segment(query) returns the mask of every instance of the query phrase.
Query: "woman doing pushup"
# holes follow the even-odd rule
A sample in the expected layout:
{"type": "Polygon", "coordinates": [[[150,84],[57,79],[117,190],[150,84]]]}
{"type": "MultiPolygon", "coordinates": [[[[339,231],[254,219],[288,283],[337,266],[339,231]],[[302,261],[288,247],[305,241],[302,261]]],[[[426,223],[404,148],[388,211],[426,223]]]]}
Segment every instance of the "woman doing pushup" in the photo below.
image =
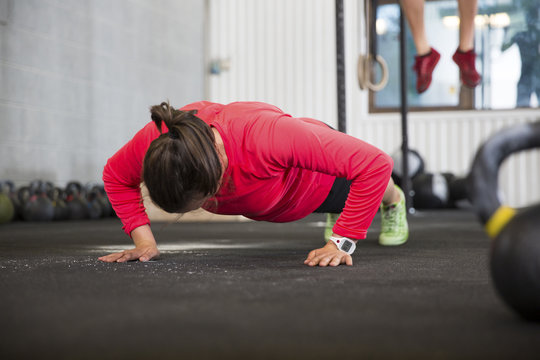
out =
{"type": "Polygon", "coordinates": [[[242,215],[253,220],[275,222],[288,222],[300,219],[314,212],[337,214],[328,217],[326,245],[310,252],[304,262],[308,266],[336,266],[342,264],[352,265],[351,255],[358,240],[363,239],[378,209],[382,211],[382,229],[378,241],[383,245],[400,245],[409,238],[403,192],[391,181],[392,161],[387,154],[361,140],[334,130],[322,122],[308,118],[294,118],[274,106],[258,102],[238,102],[225,105],[204,101],[200,101],[176,110],[166,102],[151,107],[151,121],[142,129],[107,162],[102,176],[108,196],[123,225],[124,231],[134,240],[135,248],[111,254],[98,258],[104,262],[147,261],[158,256],[159,251],[141,199],[140,184],[145,183],[151,199],[159,208],[171,213],[184,213],[200,208],[218,214],[242,215]]]}

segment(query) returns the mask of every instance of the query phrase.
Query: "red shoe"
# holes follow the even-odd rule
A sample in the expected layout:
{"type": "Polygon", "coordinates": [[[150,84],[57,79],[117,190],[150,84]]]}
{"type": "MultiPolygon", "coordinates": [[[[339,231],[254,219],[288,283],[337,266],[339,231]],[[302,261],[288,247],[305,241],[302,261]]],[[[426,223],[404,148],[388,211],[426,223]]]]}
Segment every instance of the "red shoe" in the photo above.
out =
{"type": "Polygon", "coordinates": [[[417,81],[416,88],[418,93],[422,93],[427,90],[431,83],[432,79],[432,73],[440,58],[440,55],[435,49],[431,48],[431,52],[426,55],[420,56],[415,56],[415,63],[413,69],[417,74],[417,81]]]}
{"type": "Polygon", "coordinates": [[[472,50],[466,52],[462,52],[457,49],[452,58],[458,66],[460,70],[460,77],[463,84],[468,87],[473,88],[477,86],[481,80],[480,76],[476,70],[475,65],[476,53],[472,50]]]}

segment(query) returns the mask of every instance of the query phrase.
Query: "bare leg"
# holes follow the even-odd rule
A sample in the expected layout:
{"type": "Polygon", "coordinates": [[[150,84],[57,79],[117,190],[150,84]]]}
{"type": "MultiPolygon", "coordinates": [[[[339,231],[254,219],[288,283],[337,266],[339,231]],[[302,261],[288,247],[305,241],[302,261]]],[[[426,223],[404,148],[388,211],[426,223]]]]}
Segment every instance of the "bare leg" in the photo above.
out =
{"type": "Polygon", "coordinates": [[[466,52],[474,48],[474,33],[475,29],[474,24],[474,20],[477,13],[477,0],[458,0],[458,7],[460,19],[460,26],[459,47],[459,51],[466,52]]]}
{"type": "Polygon", "coordinates": [[[396,203],[400,201],[401,200],[399,191],[396,188],[392,179],[391,177],[386,188],[382,201],[384,205],[388,205],[396,203]]]}
{"type": "MultiPolygon", "coordinates": [[[[401,0],[401,4],[412,34],[415,45],[417,51],[417,55],[422,56],[427,54],[431,51],[431,47],[427,39],[424,22],[424,0],[401,0]]],[[[467,0],[462,1],[467,2],[467,0]]]]}

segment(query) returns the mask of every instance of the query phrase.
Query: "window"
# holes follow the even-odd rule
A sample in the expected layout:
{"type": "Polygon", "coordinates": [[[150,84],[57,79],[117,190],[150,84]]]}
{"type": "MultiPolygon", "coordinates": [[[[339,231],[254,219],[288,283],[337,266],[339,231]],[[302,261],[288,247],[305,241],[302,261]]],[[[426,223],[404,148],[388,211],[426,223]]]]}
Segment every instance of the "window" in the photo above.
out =
{"type": "MultiPolygon", "coordinates": [[[[429,89],[425,93],[418,95],[415,89],[416,75],[412,69],[416,50],[408,26],[406,26],[406,45],[408,96],[409,107],[413,110],[476,109],[509,109],[517,107],[538,107],[540,99],[540,7],[537,0],[478,0],[478,13],[475,19],[475,48],[477,55],[476,66],[478,71],[482,76],[482,82],[473,90],[460,85],[458,68],[451,58],[458,46],[459,28],[459,20],[456,0],[425,1],[424,17],[427,35],[431,45],[441,53],[441,58],[433,74],[433,80],[429,89]]],[[[397,1],[384,1],[380,0],[376,13],[376,34],[370,34],[370,38],[374,40],[378,54],[382,56],[390,68],[388,83],[384,90],[370,93],[370,108],[371,112],[386,111],[394,111],[400,106],[399,51],[399,22],[400,10],[397,1]]],[[[375,66],[375,77],[380,79],[380,70],[375,66]]]]}

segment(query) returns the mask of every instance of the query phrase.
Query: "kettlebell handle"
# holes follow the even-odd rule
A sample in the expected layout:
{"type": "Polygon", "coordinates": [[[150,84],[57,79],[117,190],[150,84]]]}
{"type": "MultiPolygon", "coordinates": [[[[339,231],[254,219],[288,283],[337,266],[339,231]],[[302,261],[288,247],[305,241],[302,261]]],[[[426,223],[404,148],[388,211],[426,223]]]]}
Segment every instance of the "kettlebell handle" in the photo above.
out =
{"type": "Polygon", "coordinates": [[[467,195],[480,219],[491,237],[495,237],[504,226],[515,214],[515,210],[507,206],[502,205],[498,195],[498,172],[503,161],[512,154],[524,150],[540,147],[540,121],[531,123],[521,124],[504,129],[491,136],[478,150],[472,164],[467,180],[467,195]]]}

